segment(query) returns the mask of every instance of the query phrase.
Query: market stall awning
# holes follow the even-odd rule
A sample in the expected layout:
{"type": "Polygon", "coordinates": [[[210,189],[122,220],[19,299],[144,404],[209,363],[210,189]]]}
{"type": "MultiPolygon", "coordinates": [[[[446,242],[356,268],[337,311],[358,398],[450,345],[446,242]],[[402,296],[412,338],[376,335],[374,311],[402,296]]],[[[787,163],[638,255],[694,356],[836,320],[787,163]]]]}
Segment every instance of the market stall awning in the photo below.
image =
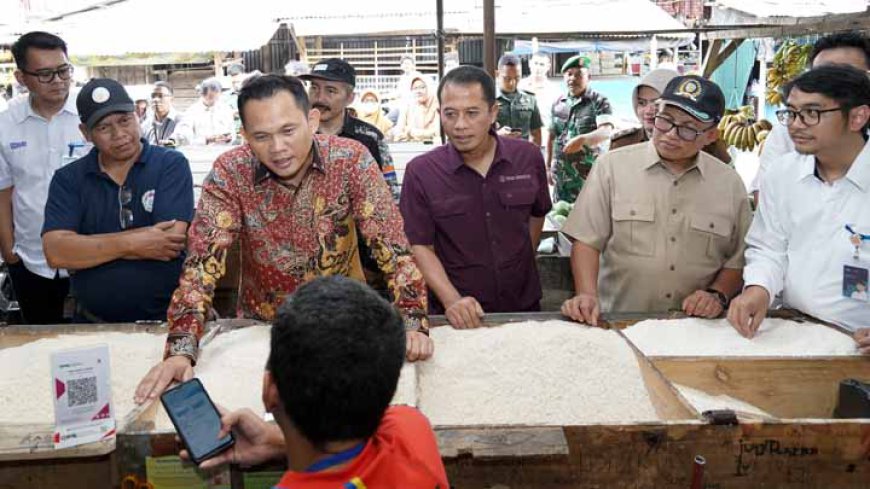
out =
{"type": "MultiPolygon", "coordinates": [[[[587,33],[641,33],[653,31],[686,32],[685,26],[649,0],[496,0],[495,33],[500,36],[541,35],[547,33],[555,35],[587,33]]],[[[345,4],[307,5],[289,7],[281,20],[293,25],[298,36],[330,36],[376,34],[429,33],[436,29],[435,1],[413,3],[393,0],[372,0],[363,4],[359,10],[348,9],[345,4]]],[[[482,2],[470,2],[466,0],[444,0],[444,27],[446,32],[456,34],[479,35],[483,33],[483,13],[482,2]]]]}
{"type": "MultiPolygon", "coordinates": [[[[550,54],[561,53],[572,53],[594,51],[627,52],[650,51],[650,37],[634,38],[607,38],[560,42],[537,42],[537,51],[550,54]]],[[[692,44],[693,37],[679,38],[663,38],[657,36],[657,48],[661,49],[688,46],[692,44]]],[[[519,55],[533,55],[533,40],[515,40],[512,53],[519,55]]]]}
{"type": "Polygon", "coordinates": [[[63,37],[68,44],[71,55],[123,55],[129,53],[187,53],[229,51],[241,51],[259,48],[268,42],[277,29],[275,10],[267,0],[246,0],[243,6],[237,6],[230,9],[219,3],[202,0],[131,0],[108,7],[61,17],[44,25],[63,37]]]}

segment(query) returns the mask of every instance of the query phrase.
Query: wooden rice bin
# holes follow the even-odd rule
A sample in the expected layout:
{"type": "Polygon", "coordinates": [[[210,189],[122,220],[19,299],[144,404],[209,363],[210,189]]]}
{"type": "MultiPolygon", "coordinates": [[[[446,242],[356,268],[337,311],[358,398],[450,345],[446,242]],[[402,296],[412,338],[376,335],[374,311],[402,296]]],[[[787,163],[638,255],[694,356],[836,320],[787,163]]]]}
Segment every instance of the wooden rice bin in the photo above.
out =
{"type": "MultiPolygon", "coordinates": [[[[558,428],[524,427],[435,428],[451,483],[458,488],[560,488],[690,488],[694,457],[701,454],[706,460],[704,478],[706,488],[870,488],[870,420],[831,420],[840,381],[850,377],[870,382],[870,357],[768,358],[738,357],[646,357],[635,349],[644,379],[662,422],[571,426],[558,428]],[[671,381],[716,395],[727,394],[753,404],[778,418],[774,420],[743,422],[737,425],[718,425],[706,420],[678,394],[671,381]]],[[[610,326],[621,329],[642,319],[628,315],[612,317],[610,326]]],[[[538,319],[534,314],[508,320],[538,319]]]]}

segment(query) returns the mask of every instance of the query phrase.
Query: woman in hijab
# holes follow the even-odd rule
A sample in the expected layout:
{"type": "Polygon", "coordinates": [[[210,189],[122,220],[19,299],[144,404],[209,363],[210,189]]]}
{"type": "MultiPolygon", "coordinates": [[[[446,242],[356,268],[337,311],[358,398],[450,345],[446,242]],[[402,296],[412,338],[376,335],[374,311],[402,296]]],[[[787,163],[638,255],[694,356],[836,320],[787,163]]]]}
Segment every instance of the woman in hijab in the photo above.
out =
{"type": "Polygon", "coordinates": [[[386,137],[394,125],[386,116],[382,109],[379,96],[375,90],[365,90],[361,93],[360,102],[357,106],[357,110],[358,118],[374,126],[386,137]]]}
{"type": "Polygon", "coordinates": [[[428,80],[424,77],[418,76],[411,80],[410,89],[412,93],[411,100],[401,113],[394,131],[396,141],[415,141],[419,142],[432,141],[440,132],[440,118],[437,100],[434,91],[430,88],[428,80]]]}

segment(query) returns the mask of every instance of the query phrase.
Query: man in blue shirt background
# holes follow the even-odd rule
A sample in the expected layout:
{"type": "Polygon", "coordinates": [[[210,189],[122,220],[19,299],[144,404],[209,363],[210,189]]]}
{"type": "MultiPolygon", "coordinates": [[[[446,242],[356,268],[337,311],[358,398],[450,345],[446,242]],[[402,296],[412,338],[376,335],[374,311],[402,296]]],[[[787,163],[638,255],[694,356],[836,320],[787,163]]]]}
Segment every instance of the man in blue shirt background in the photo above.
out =
{"type": "Polygon", "coordinates": [[[50,186],[43,230],[43,247],[50,266],[73,270],[71,285],[76,301],[76,320],[94,322],[123,322],[164,319],[171,294],[177,285],[183,261],[187,227],[193,216],[193,186],[189,163],[182,154],[171,149],[150,145],[141,135],[133,101],[118,82],[108,79],[94,79],[84,86],[76,100],[83,135],[95,146],[87,155],[56,172],[50,186]]]}

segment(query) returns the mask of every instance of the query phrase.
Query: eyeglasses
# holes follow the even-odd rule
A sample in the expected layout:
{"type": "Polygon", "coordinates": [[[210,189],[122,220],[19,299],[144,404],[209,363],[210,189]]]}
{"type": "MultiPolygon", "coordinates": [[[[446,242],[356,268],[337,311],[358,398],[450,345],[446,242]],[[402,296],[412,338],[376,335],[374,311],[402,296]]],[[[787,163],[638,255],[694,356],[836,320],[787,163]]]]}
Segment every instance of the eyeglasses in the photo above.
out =
{"type": "Polygon", "coordinates": [[[698,130],[692,127],[677,124],[670,119],[659,115],[654,118],[654,128],[666,134],[676,127],[676,132],[679,138],[689,142],[695,141],[698,137],[703,134],[708,130],[715,126],[711,126],[703,130],[698,130]]]}
{"type": "Polygon", "coordinates": [[[22,69],[22,72],[28,75],[36,77],[40,83],[49,84],[57,77],[61,80],[65,81],[70,79],[74,70],[73,65],[66,64],[56,69],[44,69],[33,72],[22,69]]]}
{"type": "Polygon", "coordinates": [[[789,109],[783,109],[775,112],[777,118],[780,123],[786,126],[793,124],[798,117],[805,126],[814,126],[819,124],[821,119],[821,114],[842,110],[842,107],[836,107],[834,108],[821,110],[819,109],[806,108],[797,111],[789,109]]]}
{"type": "Polygon", "coordinates": [[[121,229],[127,229],[132,227],[134,218],[132,209],[129,206],[133,197],[133,193],[132,189],[126,186],[120,187],[118,192],[119,212],[119,220],[121,229]]]}

